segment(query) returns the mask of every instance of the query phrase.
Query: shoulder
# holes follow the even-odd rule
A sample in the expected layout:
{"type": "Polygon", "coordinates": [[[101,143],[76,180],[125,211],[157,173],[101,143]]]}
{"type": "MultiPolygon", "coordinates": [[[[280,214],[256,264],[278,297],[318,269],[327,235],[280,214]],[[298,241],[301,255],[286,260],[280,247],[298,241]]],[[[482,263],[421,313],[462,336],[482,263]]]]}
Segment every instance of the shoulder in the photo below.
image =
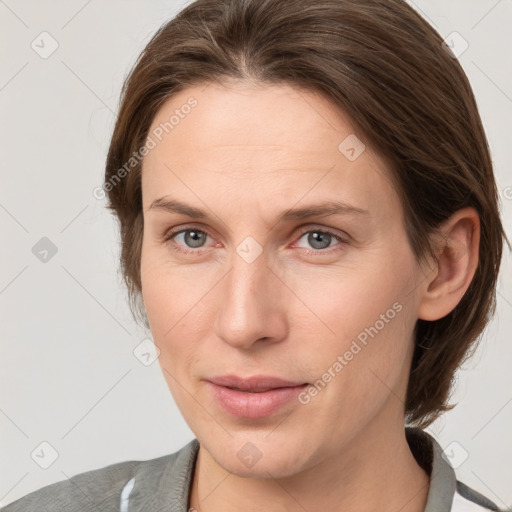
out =
{"type": "Polygon", "coordinates": [[[108,508],[113,500],[117,501],[122,488],[126,482],[137,472],[138,466],[145,462],[137,461],[125,461],[75,475],[69,479],[57,482],[37,490],[2,508],[2,512],[28,512],[65,511],[100,510],[108,508]]]}
{"type": "Polygon", "coordinates": [[[105,511],[120,510],[122,500],[128,492],[133,489],[135,481],[147,488],[157,488],[162,475],[172,474],[183,455],[189,455],[197,447],[195,439],[175,453],[148,460],[136,461],[132,460],[115,463],[102,468],[80,473],[68,479],[54,483],[30,493],[2,508],[0,512],[59,512],[105,511]]]}

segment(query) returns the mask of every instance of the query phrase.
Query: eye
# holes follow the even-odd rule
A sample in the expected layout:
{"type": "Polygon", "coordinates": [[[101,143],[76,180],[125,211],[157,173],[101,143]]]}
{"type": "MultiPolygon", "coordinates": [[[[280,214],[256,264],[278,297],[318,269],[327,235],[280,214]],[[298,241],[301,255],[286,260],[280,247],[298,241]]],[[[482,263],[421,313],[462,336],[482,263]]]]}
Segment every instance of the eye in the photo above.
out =
{"type": "Polygon", "coordinates": [[[299,239],[297,243],[299,244],[301,240],[304,240],[307,244],[315,250],[311,251],[308,251],[308,253],[316,254],[333,252],[324,250],[336,246],[335,242],[339,242],[339,245],[343,245],[349,241],[339,235],[330,231],[322,229],[309,229],[309,231],[305,231],[299,239]]]}
{"type": "Polygon", "coordinates": [[[209,235],[204,231],[191,227],[168,233],[165,238],[164,242],[172,242],[176,251],[187,254],[193,252],[198,252],[193,249],[198,249],[203,247],[209,235]],[[186,250],[187,246],[190,250],[186,250]]]}
{"type": "MultiPolygon", "coordinates": [[[[310,229],[304,230],[297,242],[298,246],[306,249],[306,254],[328,254],[337,250],[341,250],[348,241],[348,235],[346,239],[340,235],[331,231],[324,229],[310,229]],[[300,245],[302,240],[314,250],[307,250],[308,248],[300,245]],[[333,250],[326,250],[333,248],[333,250]]],[[[175,251],[187,254],[196,253],[201,253],[200,248],[206,250],[207,240],[210,236],[203,230],[191,226],[174,231],[172,231],[165,235],[164,242],[170,244],[175,251]]]]}

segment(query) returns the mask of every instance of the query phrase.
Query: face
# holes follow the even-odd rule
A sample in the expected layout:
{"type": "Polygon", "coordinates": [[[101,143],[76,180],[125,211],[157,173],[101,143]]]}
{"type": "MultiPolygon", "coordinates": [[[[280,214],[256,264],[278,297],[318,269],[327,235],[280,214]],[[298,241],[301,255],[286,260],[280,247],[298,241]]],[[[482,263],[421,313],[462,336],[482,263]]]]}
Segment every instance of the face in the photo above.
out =
{"type": "Polygon", "coordinates": [[[337,454],[346,453],[361,433],[403,427],[404,402],[423,273],[408,245],[401,205],[381,159],[361,139],[345,115],[319,94],[282,85],[257,86],[248,82],[190,87],[167,101],[152,121],[142,175],[144,226],[141,268],[143,298],[154,341],[160,350],[159,362],[172,394],[184,418],[212,460],[225,469],[240,476],[289,476],[312,467],[337,454]]]}

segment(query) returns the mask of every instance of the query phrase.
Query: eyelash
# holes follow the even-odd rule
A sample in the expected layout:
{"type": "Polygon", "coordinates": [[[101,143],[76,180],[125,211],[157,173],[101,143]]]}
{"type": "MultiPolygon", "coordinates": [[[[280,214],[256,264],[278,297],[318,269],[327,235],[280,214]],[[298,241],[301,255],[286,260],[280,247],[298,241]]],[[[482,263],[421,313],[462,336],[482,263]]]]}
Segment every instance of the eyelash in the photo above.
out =
{"type": "MultiPolygon", "coordinates": [[[[205,230],[199,229],[193,226],[185,226],[184,228],[166,233],[163,242],[172,245],[173,250],[183,254],[199,253],[204,252],[204,248],[192,249],[183,249],[182,246],[178,246],[173,240],[177,235],[190,231],[194,231],[211,237],[205,230]]],[[[338,241],[342,246],[349,242],[348,237],[345,238],[327,229],[323,228],[308,227],[301,231],[298,240],[306,234],[311,232],[320,233],[323,235],[329,235],[338,241]]],[[[320,250],[310,250],[302,248],[307,255],[322,255],[331,254],[340,250],[343,248],[331,249],[333,248],[328,248],[320,250]]]]}

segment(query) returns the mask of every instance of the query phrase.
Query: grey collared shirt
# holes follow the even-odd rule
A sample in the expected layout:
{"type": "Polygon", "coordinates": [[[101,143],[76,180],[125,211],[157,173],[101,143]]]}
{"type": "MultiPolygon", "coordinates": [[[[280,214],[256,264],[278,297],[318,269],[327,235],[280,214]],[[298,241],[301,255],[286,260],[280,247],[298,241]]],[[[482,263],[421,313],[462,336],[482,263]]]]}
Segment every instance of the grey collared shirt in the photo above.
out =
{"type": "MultiPolygon", "coordinates": [[[[188,498],[199,445],[195,438],[175,453],[144,461],[126,461],[76,475],[67,480],[52,484],[35,491],[2,508],[0,512],[180,512],[190,512],[188,508],[188,498]]],[[[406,428],[406,437],[412,452],[421,467],[430,474],[430,484],[425,512],[483,512],[489,510],[499,510],[495,504],[482,495],[457,480],[454,470],[444,457],[440,445],[427,432],[414,428],[406,428]]]]}

